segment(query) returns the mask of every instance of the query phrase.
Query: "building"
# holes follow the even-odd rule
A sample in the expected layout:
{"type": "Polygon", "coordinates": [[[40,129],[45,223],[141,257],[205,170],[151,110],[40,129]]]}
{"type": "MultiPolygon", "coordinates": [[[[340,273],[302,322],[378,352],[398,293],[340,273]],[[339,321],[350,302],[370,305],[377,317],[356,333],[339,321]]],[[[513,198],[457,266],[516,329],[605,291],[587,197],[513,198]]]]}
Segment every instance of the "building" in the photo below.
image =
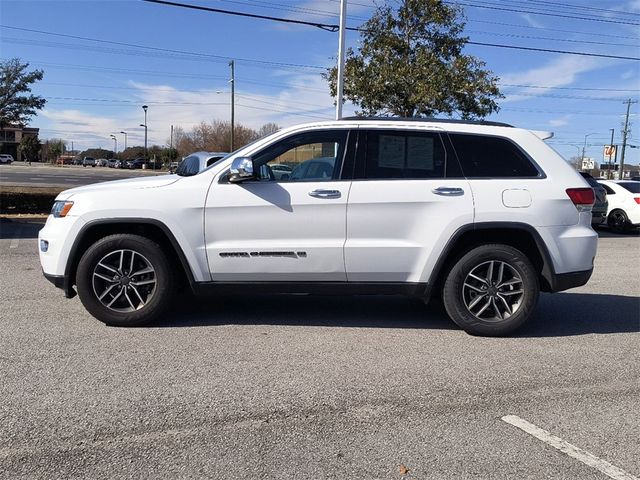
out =
{"type": "Polygon", "coordinates": [[[28,136],[38,136],[39,128],[19,127],[6,126],[0,129],[0,154],[11,154],[16,161],[21,161],[21,153],[18,147],[23,137],[28,136]]]}

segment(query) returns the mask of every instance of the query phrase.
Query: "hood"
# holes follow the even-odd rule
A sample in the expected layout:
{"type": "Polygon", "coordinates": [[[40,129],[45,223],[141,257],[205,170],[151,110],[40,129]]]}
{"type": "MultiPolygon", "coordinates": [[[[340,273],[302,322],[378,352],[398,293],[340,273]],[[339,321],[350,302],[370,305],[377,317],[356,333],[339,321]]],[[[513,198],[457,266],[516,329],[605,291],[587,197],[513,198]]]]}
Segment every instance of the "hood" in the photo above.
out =
{"type": "Polygon", "coordinates": [[[159,175],[157,176],[126,179],[104,182],[78,187],[63,191],[58,195],[57,199],[64,200],[78,193],[105,191],[115,191],[150,188],[155,188],[167,186],[173,184],[182,178],[177,175],[159,175]]]}

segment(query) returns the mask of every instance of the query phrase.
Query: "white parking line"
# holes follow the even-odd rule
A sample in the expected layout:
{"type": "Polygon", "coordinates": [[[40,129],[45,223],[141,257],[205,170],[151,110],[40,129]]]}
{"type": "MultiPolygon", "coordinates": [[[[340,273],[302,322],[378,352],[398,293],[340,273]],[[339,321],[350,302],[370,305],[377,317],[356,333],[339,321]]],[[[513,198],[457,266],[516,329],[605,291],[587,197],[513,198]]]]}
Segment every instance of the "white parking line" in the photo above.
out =
{"type": "Polygon", "coordinates": [[[15,233],[15,237],[11,239],[11,241],[9,247],[10,249],[14,249],[18,247],[19,245],[20,235],[22,231],[22,227],[18,227],[16,232],[15,233]]]}
{"type": "Polygon", "coordinates": [[[580,461],[585,464],[600,471],[609,477],[616,480],[639,480],[638,478],[605,461],[594,455],[571,444],[543,429],[515,415],[508,415],[501,418],[501,420],[516,427],[559,450],[569,456],[580,461]]]}

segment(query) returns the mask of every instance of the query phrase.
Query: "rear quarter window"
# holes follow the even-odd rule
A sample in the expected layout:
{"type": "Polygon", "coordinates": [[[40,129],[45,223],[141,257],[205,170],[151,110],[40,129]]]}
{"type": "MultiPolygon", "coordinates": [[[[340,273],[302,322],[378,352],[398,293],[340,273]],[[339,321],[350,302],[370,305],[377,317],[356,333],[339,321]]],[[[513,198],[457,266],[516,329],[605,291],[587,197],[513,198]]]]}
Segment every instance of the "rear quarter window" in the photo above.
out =
{"type": "Polygon", "coordinates": [[[452,133],[449,136],[459,160],[465,177],[472,178],[499,178],[540,177],[540,171],[528,156],[517,145],[507,138],[493,136],[452,133]]]}

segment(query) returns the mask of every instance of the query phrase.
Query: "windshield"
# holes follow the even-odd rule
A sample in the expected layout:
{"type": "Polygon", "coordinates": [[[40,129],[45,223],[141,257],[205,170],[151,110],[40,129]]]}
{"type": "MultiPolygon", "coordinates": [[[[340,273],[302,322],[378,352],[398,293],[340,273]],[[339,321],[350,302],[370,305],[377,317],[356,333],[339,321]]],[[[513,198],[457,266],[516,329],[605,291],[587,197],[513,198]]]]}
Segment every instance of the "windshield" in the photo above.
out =
{"type": "Polygon", "coordinates": [[[619,182],[618,185],[619,185],[627,190],[632,193],[640,193],[640,182],[619,182]]]}

